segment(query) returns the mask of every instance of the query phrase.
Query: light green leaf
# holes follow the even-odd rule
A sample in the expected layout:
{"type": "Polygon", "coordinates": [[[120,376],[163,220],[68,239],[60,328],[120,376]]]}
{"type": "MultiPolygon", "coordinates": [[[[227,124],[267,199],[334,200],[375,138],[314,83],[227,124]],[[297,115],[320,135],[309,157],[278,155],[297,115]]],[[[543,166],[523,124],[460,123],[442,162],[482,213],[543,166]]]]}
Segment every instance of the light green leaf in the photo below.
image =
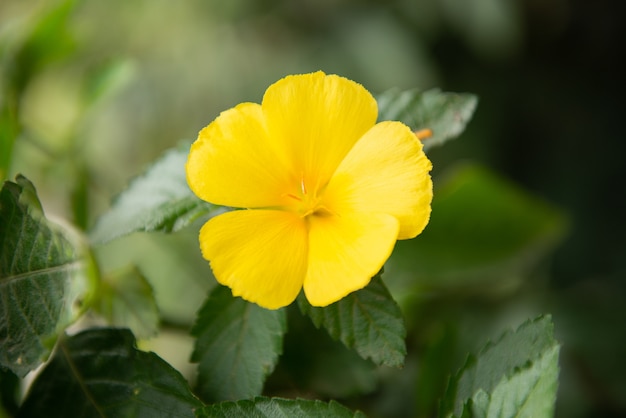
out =
{"type": "Polygon", "coordinates": [[[81,314],[95,287],[96,272],[89,248],[76,233],[48,222],[43,216],[34,187],[26,178],[18,176],[15,183],[6,181],[0,193],[0,346],[0,364],[10,369],[19,376],[23,376],[46,359],[59,334],[81,314]]]}
{"type": "Polygon", "coordinates": [[[4,97],[0,102],[0,181],[3,181],[7,177],[11,163],[14,145],[20,130],[19,122],[17,118],[17,106],[15,97],[6,93],[4,97]]]}
{"type": "Polygon", "coordinates": [[[450,380],[446,394],[441,406],[440,417],[520,417],[537,418],[553,416],[558,382],[558,360],[560,346],[554,338],[553,325],[549,316],[542,316],[532,321],[526,322],[514,332],[505,333],[498,342],[487,345],[476,357],[470,356],[462,370],[450,380]]]}
{"type": "Polygon", "coordinates": [[[144,276],[137,268],[132,267],[103,276],[97,298],[91,306],[107,319],[111,325],[118,327],[129,327],[138,338],[147,338],[155,335],[158,331],[159,319],[158,311],[152,288],[144,276]]]}
{"type": "Polygon", "coordinates": [[[406,281],[407,287],[440,288],[453,285],[467,287],[482,285],[481,291],[485,291],[484,283],[490,281],[495,285],[488,287],[492,292],[513,287],[536,262],[555,246],[563,236],[566,228],[566,217],[558,209],[535,197],[483,167],[475,165],[465,165],[458,168],[439,183],[434,195],[431,219],[423,233],[416,239],[398,242],[392,256],[385,267],[390,278],[406,281]]]}
{"type": "Polygon", "coordinates": [[[172,232],[182,229],[200,217],[218,213],[223,208],[212,205],[197,198],[191,191],[186,182],[185,165],[188,153],[188,147],[181,147],[169,150],[142,175],[132,180],[128,188],[117,197],[110,210],[99,219],[90,235],[93,242],[100,244],[131,233],[141,231],[151,232],[155,231],[172,232]]]}
{"type": "Polygon", "coordinates": [[[272,372],[282,351],[283,336],[286,331],[286,310],[268,310],[233,296],[228,288],[220,286],[212,291],[205,304],[200,311],[191,334],[197,338],[191,360],[199,364],[198,371],[198,389],[202,398],[208,401],[234,400],[253,397],[261,393],[266,377],[272,372]]]}
{"type": "Polygon", "coordinates": [[[331,401],[327,403],[318,400],[288,399],[276,398],[258,397],[251,400],[242,400],[234,402],[223,402],[207,406],[196,412],[196,418],[234,418],[238,417],[247,418],[283,418],[287,417],[294,418],[363,418],[366,416],[360,412],[353,412],[343,406],[335,401],[331,401]]]}
{"type": "Polygon", "coordinates": [[[398,367],[403,365],[406,354],[406,347],[405,343],[406,331],[401,311],[378,275],[371,280],[369,285],[362,289],[352,293],[335,303],[323,308],[311,306],[302,294],[297,299],[301,312],[311,318],[316,327],[324,327],[333,338],[341,341],[346,347],[355,349],[360,356],[366,359],[370,359],[379,365],[398,367]]]}
{"type": "Polygon", "coordinates": [[[46,417],[50,418],[83,417],[194,417],[194,411],[203,405],[191,392],[186,381],[181,374],[155,354],[136,350],[134,337],[129,330],[104,328],[88,330],[59,341],[59,347],[54,356],[34,382],[19,412],[18,417],[46,417]]]}
{"type": "Polygon", "coordinates": [[[477,105],[478,97],[472,94],[442,92],[437,89],[422,91],[414,90],[402,91],[395,89],[384,92],[377,97],[379,112],[379,121],[392,120],[402,121],[414,130],[428,129],[432,130],[432,136],[423,140],[424,148],[426,151],[433,146],[440,145],[460,135],[471,118],[477,105]]]}

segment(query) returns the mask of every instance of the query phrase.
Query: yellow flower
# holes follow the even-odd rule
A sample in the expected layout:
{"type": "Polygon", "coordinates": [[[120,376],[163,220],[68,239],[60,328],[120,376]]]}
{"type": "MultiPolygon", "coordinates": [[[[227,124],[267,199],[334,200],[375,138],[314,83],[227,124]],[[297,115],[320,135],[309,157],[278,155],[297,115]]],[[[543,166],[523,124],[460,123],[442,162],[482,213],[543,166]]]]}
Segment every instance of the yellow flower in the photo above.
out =
{"type": "Polygon", "coordinates": [[[222,113],[200,132],[191,149],[186,166],[188,184],[197,196],[214,204],[245,209],[227,212],[211,219],[201,228],[199,240],[203,256],[208,260],[218,281],[232,289],[233,294],[266,308],[276,309],[292,303],[302,288],[309,302],[315,306],[326,306],[367,285],[389,257],[397,239],[411,239],[423,230],[429,220],[432,195],[431,164],[422,150],[422,145],[409,128],[400,122],[377,122],[377,103],[362,85],[341,77],[317,72],[286,77],[267,88],[261,104],[244,103],[222,113]]]}

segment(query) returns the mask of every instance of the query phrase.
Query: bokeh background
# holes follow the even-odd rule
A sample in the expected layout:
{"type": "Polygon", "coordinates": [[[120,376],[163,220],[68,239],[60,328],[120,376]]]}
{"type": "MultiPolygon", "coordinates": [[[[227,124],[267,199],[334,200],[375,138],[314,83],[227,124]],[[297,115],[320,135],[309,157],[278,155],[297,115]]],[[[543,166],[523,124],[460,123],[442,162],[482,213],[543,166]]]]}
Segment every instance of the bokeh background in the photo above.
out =
{"type": "MultiPolygon", "coordinates": [[[[447,377],[436,372],[460,368],[464,354],[526,317],[545,312],[553,315],[557,337],[563,344],[557,417],[617,417],[626,415],[626,207],[622,92],[626,38],[624,3],[610,0],[283,0],[175,1],[163,0],[108,1],[0,0],[0,51],[4,84],[0,86],[1,101],[16,100],[21,133],[12,150],[7,178],[21,172],[35,183],[47,213],[87,230],[127,183],[166,149],[194,136],[221,111],[243,101],[260,101],[266,86],[288,74],[322,70],[355,79],[375,94],[394,87],[477,93],[481,102],[466,132],[458,139],[430,152],[436,179],[461,163],[477,164],[561,213],[568,224],[519,283],[496,297],[480,290],[431,293],[420,307],[407,310],[413,326],[408,348],[417,353],[402,372],[381,372],[384,385],[345,383],[346,392],[318,385],[316,391],[381,416],[430,416],[447,377]],[[401,397],[411,399],[410,406],[394,407],[401,397]],[[28,52],[19,48],[30,41],[28,52]]],[[[102,250],[102,257],[114,265],[130,245],[140,249],[144,271],[163,270],[171,279],[155,285],[160,306],[170,324],[182,323],[197,308],[210,285],[196,281],[194,271],[207,268],[202,260],[188,261],[184,255],[196,252],[193,230],[186,236],[148,238],[140,236],[102,250]],[[175,253],[174,260],[165,268],[154,265],[155,256],[175,253]],[[186,298],[188,311],[180,311],[180,298],[186,298]]],[[[305,396],[290,379],[290,364],[306,360],[287,356],[267,388],[279,394],[305,396]]],[[[180,351],[189,350],[183,336],[180,351]]]]}

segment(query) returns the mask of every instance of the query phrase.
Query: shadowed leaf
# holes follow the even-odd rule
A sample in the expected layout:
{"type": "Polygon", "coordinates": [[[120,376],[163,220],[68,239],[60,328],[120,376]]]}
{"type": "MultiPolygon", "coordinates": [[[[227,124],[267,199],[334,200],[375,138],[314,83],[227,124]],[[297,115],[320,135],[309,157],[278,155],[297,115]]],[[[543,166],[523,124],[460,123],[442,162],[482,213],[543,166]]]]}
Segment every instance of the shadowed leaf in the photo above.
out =
{"type": "Polygon", "coordinates": [[[104,276],[97,297],[93,304],[93,308],[107,319],[111,325],[118,327],[129,327],[138,338],[146,338],[154,336],[158,332],[159,316],[158,311],[152,288],[146,279],[138,269],[132,267],[104,276]]]}
{"type": "Polygon", "coordinates": [[[181,374],[155,354],[136,350],[134,337],[129,330],[104,328],[88,330],[60,341],[59,348],[49,363],[34,382],[19,412],[18,417],[78,418],[97,417],[168,417],[193,418],[195,409],[203,405],[191,392],[186,381],[181,374]]]}
{"type": "Polygon", "coordinates": [[[405,336],[406,332],[400,308],[391,296],[379,276],[375,276],[367,287],[352,293],[337,302],[323,308],[311,306],[302,294],[297,299],[301,312],[311,318],[316,327],[324,327],[333,338],[339,340],[349,348],[355,349],[363,358],[370,359],[377,364],[398,367],[403,365],[406,354],[405,336]]]}

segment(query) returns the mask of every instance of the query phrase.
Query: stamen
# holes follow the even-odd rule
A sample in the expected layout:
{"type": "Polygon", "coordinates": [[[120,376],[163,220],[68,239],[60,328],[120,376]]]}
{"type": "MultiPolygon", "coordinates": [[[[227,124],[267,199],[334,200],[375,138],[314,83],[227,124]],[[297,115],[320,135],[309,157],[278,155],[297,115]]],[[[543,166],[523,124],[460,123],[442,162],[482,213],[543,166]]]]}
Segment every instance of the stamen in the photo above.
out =
{"type": "Polygon", "coordinates": [[[302,199],[299,197],[293,194],[289,193],[285,194],[285,196],[286,196],[296,200],[300,202],[302,202],[302,199]]]}
{"type": "Polygon", "coordinates": [[[301,179],[301,188],[303,195],[306,195],[307,193],[305,182],[303,176],[301,179]]]}

